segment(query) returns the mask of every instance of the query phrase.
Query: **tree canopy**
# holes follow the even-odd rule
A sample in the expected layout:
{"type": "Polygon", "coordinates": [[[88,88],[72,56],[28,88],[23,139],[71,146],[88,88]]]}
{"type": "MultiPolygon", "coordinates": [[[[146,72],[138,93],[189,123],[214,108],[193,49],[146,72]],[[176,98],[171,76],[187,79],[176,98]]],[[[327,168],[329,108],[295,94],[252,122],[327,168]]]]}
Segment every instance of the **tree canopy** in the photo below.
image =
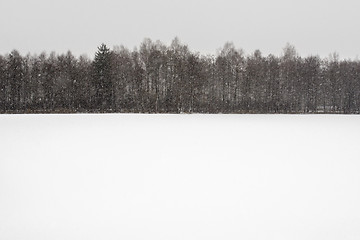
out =
{"type": "Polygon", "coordinates": [[[187,45],[182,43],[177,37],[169,46],[146,39],[141,43],[139,49],[130,50],[123,46],[116,47],[112,50],[102,43],[98,48],[92,61],[85,56],[75,57],[70,51],[60,55],[55,53],[23,56],[15,50],[10,53],[0,57],[0,109],[1,113],[52,112],[81,112],[182,113],[305,113],[360,113],[360,62],[356,60],[339,60],[338,54],[333,54],[328,58],[322,59],[317,56],[300,57],[293,46],[287,43],[281,56],[270,55],[264,56],[259,49],[247,55],[242,49],[238,49],[231,43],[226,43],[215,56],[202,54],[190,51],[187,45]]]}

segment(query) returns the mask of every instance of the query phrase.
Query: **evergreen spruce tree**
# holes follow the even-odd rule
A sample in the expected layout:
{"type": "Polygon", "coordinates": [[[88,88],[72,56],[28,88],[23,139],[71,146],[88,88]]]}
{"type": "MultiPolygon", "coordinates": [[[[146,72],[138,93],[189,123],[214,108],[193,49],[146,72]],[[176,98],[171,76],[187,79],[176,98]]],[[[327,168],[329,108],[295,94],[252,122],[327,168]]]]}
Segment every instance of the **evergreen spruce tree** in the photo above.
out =
{"type": "Polygon", "coordinates": [[[111,111],[114,107],[114,94],[112,74],[111,64],[112,62],[112,53],[108,47],[105,44],[101,44],[96,53],[95,58],[93,64],[93,82],[95,90],[95,95],[93,98],[93,104],[95,104],[94,108],[103,111],[111,111]]]}
{"type": "Polygon", "coordinates": [[[10,85],[9,99],[10,106],[9,104],[9,109],[13,111],[17,111],[20,110],[21,106],[21,92],[23,83],[24,71],[23,72],[24,65],[22,57],[18,51],[14,50],[9,54],[7,65],[8,63],[7,69],[9,85],[10,85]]]}

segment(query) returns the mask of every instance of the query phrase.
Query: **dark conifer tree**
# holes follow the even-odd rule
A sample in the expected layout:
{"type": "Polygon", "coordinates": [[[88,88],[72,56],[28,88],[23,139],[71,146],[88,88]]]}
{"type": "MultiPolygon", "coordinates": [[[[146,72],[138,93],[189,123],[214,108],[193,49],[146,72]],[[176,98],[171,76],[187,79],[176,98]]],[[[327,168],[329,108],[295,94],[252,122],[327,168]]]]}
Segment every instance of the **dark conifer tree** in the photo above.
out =
{"type": "Polygon", "coordinates": [[[102,111],[108,111],[114,109],[114,93],[112,71],[112,53],[108,47],[102,43],[95,55],[95,58],[93,62],[92,76],[93,82],[95,89],[95,94],[93,97],[93,108],[98,109],[102,111]]]}
{"type": "Polygon", "coordinates": [[[18,51],[14,50],[9,54],[8,58],[7,67],[7,77],[9,82],[10,90],[8,94],[9,104],[9,109],[13,111],[20,110],[21,110],[22,106],[21,107],[22,100],[21,102],[22,91],[21,93],[24,75],[24,67],[23,60],[21,56],[18,51]]]}
{"type": "Polygon", "coordinates": [[[0,56],[0,112],[5,112],[6,110],[5,106],[6,98],[7,77],[6,74],[6,61],[4,57],[0,56]]]}

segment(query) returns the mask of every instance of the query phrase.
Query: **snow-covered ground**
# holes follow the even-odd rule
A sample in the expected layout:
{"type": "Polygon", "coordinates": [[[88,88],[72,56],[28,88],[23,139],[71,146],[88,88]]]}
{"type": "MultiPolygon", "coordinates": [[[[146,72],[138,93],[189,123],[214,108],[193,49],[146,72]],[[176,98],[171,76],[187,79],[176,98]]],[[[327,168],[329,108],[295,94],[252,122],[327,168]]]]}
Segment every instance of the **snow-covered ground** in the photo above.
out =
{"type": "Polygon", "coordinates": [[[360,239],[360,116],[320,115],[120,115],[0,115],[0,240],[93,240],[97,239],[152,240],[207,240],[272,239],[281,240],[360,239]]]}

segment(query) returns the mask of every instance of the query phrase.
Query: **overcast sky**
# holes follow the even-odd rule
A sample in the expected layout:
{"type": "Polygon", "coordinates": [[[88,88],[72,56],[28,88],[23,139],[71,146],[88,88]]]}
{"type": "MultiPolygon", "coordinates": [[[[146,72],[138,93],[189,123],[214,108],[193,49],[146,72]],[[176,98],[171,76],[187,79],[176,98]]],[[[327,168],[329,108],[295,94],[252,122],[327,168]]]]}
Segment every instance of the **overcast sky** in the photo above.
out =
{"type": "Polygon", "coordinates": [[[0,54],[8,53],[13,49],[17,49],[23,54],[30,53],[38,53],[44,50],[48,52],[53,50],[59,53],[65,52],[70,49],[73,53],[78,55],[84,53],[90,56],[94,54],[98,45],[103,42],[111,46],[123,44],[131,49],[139,44],[146,36],[154,40],[159,39],[168,45],[176,35],[193,50],[203,53],[213,53],[227,41],[232,41],[239,48],[243,48],[247,54],[259,49],[266,55],[270,53],[279,55],[287,42],[295,45],[299,53],[304,56],[315,54],[325,57],[336,50],[342,58],[356,58],[360,52],[360,35],[359,31],[360,15],[358,11],[360,7],[360,0],[344,0],[340,1],[328,0],[221,0],[86,0],[0,0],[0,7],[2,11],[0,18],[0,54]]]}

